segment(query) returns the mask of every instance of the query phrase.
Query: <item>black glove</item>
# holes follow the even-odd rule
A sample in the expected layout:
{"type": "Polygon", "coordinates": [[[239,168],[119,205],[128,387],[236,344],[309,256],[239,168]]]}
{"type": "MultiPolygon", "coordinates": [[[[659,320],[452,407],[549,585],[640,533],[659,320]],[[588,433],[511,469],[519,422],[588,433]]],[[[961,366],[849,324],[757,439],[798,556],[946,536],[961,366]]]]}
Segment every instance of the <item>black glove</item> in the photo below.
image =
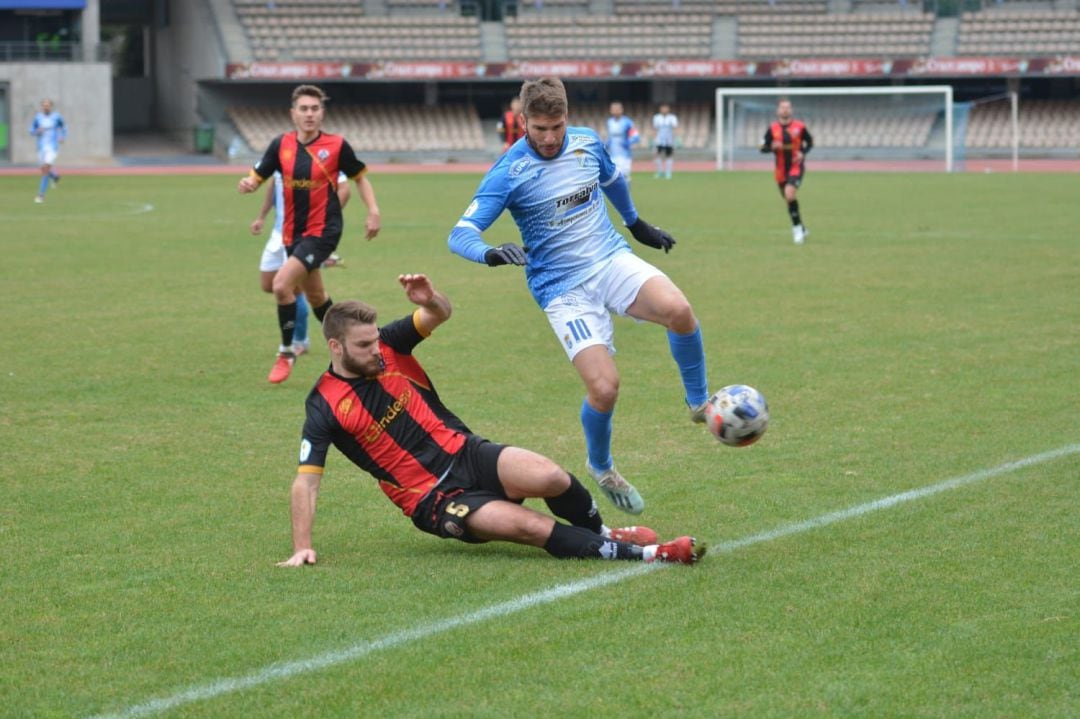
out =
{"type": "Polygon", "coordinates": [[[505,243],[495,248],[487,250],[484,256],[485,263],[492,267],[509,264],[520,266],[526,265],[526,257],[522,248],[515,244],[511,243],[505,243]]]}
{"type": "Polygon", "coordinates": [[[667,254],[676,242],[676,241],[671,235],[663,230],[648,223],[639,217],[635,222],[627,226],[634,238],[641,243],[656,249],[663,249],[667,254]]]}

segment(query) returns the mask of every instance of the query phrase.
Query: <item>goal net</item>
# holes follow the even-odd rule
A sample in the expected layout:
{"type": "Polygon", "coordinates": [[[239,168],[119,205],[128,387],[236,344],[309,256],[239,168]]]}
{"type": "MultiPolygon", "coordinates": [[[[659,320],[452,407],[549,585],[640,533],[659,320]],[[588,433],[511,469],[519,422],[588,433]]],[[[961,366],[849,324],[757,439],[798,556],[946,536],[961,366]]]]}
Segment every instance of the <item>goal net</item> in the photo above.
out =
{"type": "Polygon", "coordinates": [[[878,86],[771,88],[744,88],[721,87],[716,89],[716,127],[717,169],[732,169],[745,162],[760,162],[766,157],[759,152],[767,127],[774,121],[778,101],[784,97],[792,101],[794,117],[805,122],[814,142],[813,160],[874,161],[881,163],[934,160],[944,172],[953,170],[953,97],[951,85],[928,86],[878,86]]]}

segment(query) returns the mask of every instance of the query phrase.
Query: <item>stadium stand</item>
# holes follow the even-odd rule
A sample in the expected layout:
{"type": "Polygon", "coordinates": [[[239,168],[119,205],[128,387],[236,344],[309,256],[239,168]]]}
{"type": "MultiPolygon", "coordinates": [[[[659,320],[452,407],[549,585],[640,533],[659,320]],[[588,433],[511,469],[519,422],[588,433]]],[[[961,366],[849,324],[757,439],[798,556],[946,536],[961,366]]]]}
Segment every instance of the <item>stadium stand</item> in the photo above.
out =
{"type": "Polygon", "coordinates": [[[784,16],[826,13],[828,3],[823,0],[776,0],[771,3],[764,0],[614,0],[614,10],[616,14],[667,14],[673,12],[684,12],[724,16],[745,15],[784,16]]]}
{"type": "MultiPolygon", "coordinates": [[[[734,51],[739,58],[769,60],[799,57],[918,57],[931,55],[935,19],[920,2],[899,3],[881,0],[520,0],[510,3],[503,24],[508,61],[701,59],[713,56],[713,19],[732,18],[736,28],[734,51]],[[778,24],[778,17],[798,20],[778,24]]],[[[257,61],[379,62],[392,60],[485,61],[478,18],[460,16],[464,0],[273,0],[231,0],[257,61]]],[[[490,151],[490,133],[472,105],[387,105],[335,106],[327,126],[346,135],[361,152],[490,151]]],[[[957,21],[956,54],[1074,54],[1080,46],[1080,9],[1054,10],[1051,3],[1035,0],[985,2],[981,11],[964,13],[957,21]]],[[[936,113],[926,109],[877,108],[863,98],[856,107],[836,97],[824,113],[810,121],[819,147],[922,147],[934,140],[936,113]]],[[[1032,100],[1021,102],[1022,147],[1054,149],[1080,147],[1080,101],[1032,100]]],[[[968,149],[993,151],[1011,144],[1007,103],[992,103],[973,106],[964,140],[968,149]]],[[[287,116],[275,108],[245,106],[231,108],[228,114],[249,146],[258,150],[289,126],[287,116]]],[[[687,151],[707,151],[712,144],[713,110],[711,102],[676,102],[681,144],[687,151]]],[[[754,148],[773,113],[771,107],[749,110],[738,145],[754,148]]],[[[602,130],[607,104],[573,105],[570,122],[602,130]]],[[[655,104],[626,101],[626,110],[647,139],[655,104]]]]}
{"type": "Polygon", "coordinates": [[[298,0],[276,0],[272,5],[254,0],[235,0],[236,13],[251,44],[254,57],[259,61],[352,61],[375,62],[391,60],[432,60],[479,61],[482,54],[479,22],[474,18],[462,17],[448,13],[414,14],[366,17],[361,3],[341,0],[302,2],[298,0]]]}
{"type": "MultiPolygon", "coordinates": [[[[329,113],[325,124],[327,131],[342,134],[363,158],[365,152],[412,152],[436,150],[481,151],[485,148],[485,139],[480,119],[472,105],[452,104],[432,106],[410,104],[406,105],[338,105],[329,113]]],[[[228,109],[228,115],[248,145],[260,153],[275,136],[290,129],[290,121],[287,113],[278,108],[235,106],[228,109]]]]}
{"type": "MultiPolygon", "coordinates": [[[[703,150],[708,149],[712,131],[711,103],[699,102],[695,103],[672,103],[672,110],[678,117],[680,123],[677,136],[681,147],[688,150],[703,150]]],[[[608,115],[608,105],[584,104],[570,106],[570,124],[594,128],[603,138],[605,122],[608,115]]],[[[642,136],[642,147],[647,148],[652,132],[652,117],[657,111],[657,105],[638,102],[625,102],[624,107],[625,114],[633,120],[642,136]]]]}
{"type": "Polygon", "coordinates": [[[419,14],[446,13],[452,15],[460,15],[460,9],[458,4],[452,0],[384,0],[387,11],[391,14],[419,14]]]}
{"type": "MultiPolygon", "coordinates": [[[[921,148],[927,145],[939,113],[937,108],[893,104],[890,98],[884,97],[873,100],[867,98],[832,97],[814,99],[814,113],[810,115],[803,111],[806,106],[796,104],[796,115],[805,119],[813,136],[815,149],[840,148],[921,148]]],[[[746,106],[746,115],[735,140],[737,148],[755,148],[761,145],[765,129],[775,118],[773,103],[746,106]]]]}
{"type": "Polygon", "coordinates": [[[827,10],[827,3],[822,0],[776,0],[770,3],[764,0],[613,0],[613,8],[617,14],[635,14],[646,13],[659,15],[673,13],[694,13],[710,15],[732,15],[801,16],[806,14],[823,13],[827,10]]]}
{"type": "MultiPolygon", "coordinates": [[[[1080,147],[1080,100],[1050,100],[1033,99],[1021,101],[1019,105],[1019,145],[1024,148],[1061,149],[1080,147]]],[[[972,149],[1001,149],[1011,147],[1012,135],[1009,104],[1004,102],[975,105],[969,118],[965,146],[972,149]]]]}
{"type": "Polygon", "coordinates": [[[959,27],[956,52],[961,55],[970,54],[982,55],[993,54],[1041,54],[1074,53],[1080,50],[1080,10],[1015,9],[1011,8],[963,13],[959,27]]]}
{"type": "Polygon", "coordinates": [[[587,14],[590,8],[588,0],[527,0],[519,2],[516,7],[518,15],[542,14],[587,14]]]}
{"type": "Polygon", "coordinates": [[[648,60],[682,58],[706,58],[710,55],[711,25],[710,16],[693,14],[637,15],[562,15],[538,14],[507,18],[505,22],[508,56],[513,61],[557,59],[594,60],[648,60]]]}
{"type": "Polygon", "coordinates": [[[769,15],[740,15],[738,19],[738,56],[747,59],[773,59],[789,57],[851,57],[855,56],[900,57],[924,56],[929,54],[934,22],[933,13],[902,11],[894,12],[828,14],[800,19],[797,23],[778,25],[769,15]]]}

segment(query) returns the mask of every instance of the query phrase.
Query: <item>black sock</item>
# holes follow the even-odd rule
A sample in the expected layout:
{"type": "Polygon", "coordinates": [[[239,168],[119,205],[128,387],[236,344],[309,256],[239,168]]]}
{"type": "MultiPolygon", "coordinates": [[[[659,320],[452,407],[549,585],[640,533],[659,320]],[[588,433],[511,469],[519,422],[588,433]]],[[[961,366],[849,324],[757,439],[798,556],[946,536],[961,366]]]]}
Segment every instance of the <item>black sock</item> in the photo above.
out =
{"type": "Polygon", "coordinates": [[[326,302],[322,305],[312,308],[313,312],[321,324],[323,318],[333,303],[332,299],[328,295],[326,302]]]}
{"type": "Polygon", "coordinates": [[[282,346],[291,348],[293,340],[294,329],[297,315],[297,305],[295,301],[289,304],[278,305],[278,317],[282,340],[282,346]]]}
{"type": "Polygon", "coordinates": [[[598,534],[602,528],[602,519],[594,501],[588,490],[578,481],[574,475],[570,474],[571,485],[563,494],[556,497],[545,499],[547,506],[555,516],[568,521],[575,526],[584,528],[598,534]]]}
{"type": "Polygon", "coordinates": [[[793,226],[797,226],[802,224],[800,214],[798,200],[794,200],[788,203],[788,210],[793,226]]]}
{"type": "Polygon", "coordinates": [[[551,535],[543,547],[545,551],[557,558],[595,558],[627,560],[640,560],[644,557],[642,547],[627,543],[613,541],[581,527],[569,526],[556,522],[551,535]]]}

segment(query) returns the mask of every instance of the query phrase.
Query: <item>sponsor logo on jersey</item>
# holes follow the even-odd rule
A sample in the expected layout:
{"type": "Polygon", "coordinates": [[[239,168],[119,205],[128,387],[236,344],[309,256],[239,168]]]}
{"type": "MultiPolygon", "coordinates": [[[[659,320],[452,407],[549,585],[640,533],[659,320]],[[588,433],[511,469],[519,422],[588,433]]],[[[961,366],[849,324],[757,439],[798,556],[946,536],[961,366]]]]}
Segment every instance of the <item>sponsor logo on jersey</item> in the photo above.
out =
{"type": "Polygon", "coordinates": [[[409,403],[413,395],[411,389],[406,389],[390,406],[381,418],[369,426],[364,436],[364,441],[368,443],[372,443],[378,439],[387,427],[397,418],[402,414],[409,403]]]}
{"type": "Polygon", "coordinates": [[[340,401],[337,407],[337,413],[344,417],[350,413],[353,407],[353,399],[346,397],[340,401]]]}
{"type": "Polygon", "coordinates": [[[508,172],[508,176],[512,178],[517,177],[532,165],[531,159],[526,157],[516,161],[511,166],[508,172]]]}
{"type": "Polygon", "coordinates": [[[463,214],[463,217],[470,218],[475,212],[479,206],[478,201],[474,199],[467,208],[463,214]]]}
{"type": "Polygon", "coordinates": [[[587,146],[592,142],[591,138],[587,135],[581,134],[583,135],[571,135],[568,145],[568,149],[570,149],[587,146]]]}
{"type": "Polygon", "coordinates": [[[555,199],[555,207],[557,212],[565,212],[589,202],[598,186],[598,182],[593,182],[570,194],[555,199]]]}

